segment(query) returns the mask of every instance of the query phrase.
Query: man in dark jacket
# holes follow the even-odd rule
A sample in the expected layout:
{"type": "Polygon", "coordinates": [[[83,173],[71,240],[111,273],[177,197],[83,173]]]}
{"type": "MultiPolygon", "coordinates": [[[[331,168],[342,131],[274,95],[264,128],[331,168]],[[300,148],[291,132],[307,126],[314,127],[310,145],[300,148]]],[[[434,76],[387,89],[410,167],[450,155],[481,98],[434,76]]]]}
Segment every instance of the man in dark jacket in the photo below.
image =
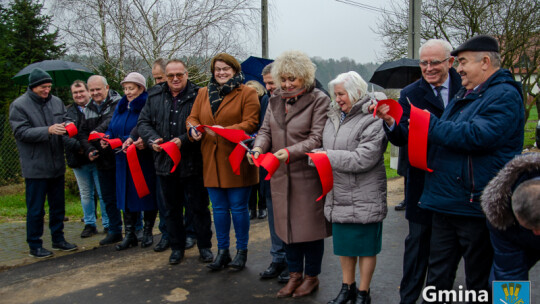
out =
{"type": "Polygon", "coordinates": [[[474,291],[489,290],[488,280],[493,254],[484,214],[480,205],[480,196],[486,185],[504,165],[522,150],[524,131],[524,107],[520,84],[514,81],[510,71],[500,68],[499,43],[491,36],[479,35],[468,40],[451,53],[459,63],[457,70],[461,76],[463,87],[449,104],[440,118],[431,114],[429,123],[428,140],[429,145],[427,166],[434,171],[426,174],[424,188],[419,203],[421,208],[433,211],[432,222],[432,232],[427,285],[433,286],[438,290],[452,290],[458,261],[453,258],[456,254],[463,256],[465,262],[466,288],[474,291]]]}
{"type": "Polygon", "coordinates": [[[484,190],[481,198],[482,206],[488,220],[488,225],[491,240],[494,250],[493,264],[491,270],[490,280],[509,281],[529,281],[529,271],[540,259],[540,153],[530,153],[515,158],[506,165],[489,183],[484,190]]]}
{"type": "Polygon", "coordinates": [[[63,230],[64,226],[63,222],[65,213],[64,178],[65,172],[64,149],[61,136],[66,133],[65,127],[67,119],[63,102],[57,97],[50,94],[52,83],[51,75],[40,69],[34,69],[29,76],[29,84],[27,92],[18,98],[10,105],[9,116],[10,124],[13,130],[19,152],[22,174],[25,179],[27,214],[26,220],[27,232],[27,239],[30,249],[30,255],[39,258],[51,257],[53,253],[42,247],[42,240],[44,220],[44,205],[47,197],[49,207],[49,227],[51,232],[52,244],[52,249],[67,251],[76,250],[77,246],[66,242],[63,230]]]}
{"type": "MultiPolygon", "coordinates": [[[[406,149],[409,135],[408,131],[410,112],[411,108],[409,102],[414,106],[428,111],[437,117],[441,116],[448,103],[461,88],[461,78],[452,66],[454,59],[450,54],[452,48],[448,41],[433,39],[423,44],[419,50],[422,78],[404,88],[401,92],[399,102],[404,111],[398,126],[390,115],[386,115],[389,109],[386,105],[379,107],[377,113],[384,121],[383,126],[389,140],[392,144],[402,147],[400,151],[406,149]]],[[[425,171],[410,166],[407,158],[407,167],[405,177],[407,182],[405,195],[406,217],[409,222],[409,233],[405,241],[405,246],[403,266],[403,275],[400,286],[400,303],[416,303],[424,285],[424,281],[427,273],[431,233],[431,211],[418,208],[418,202],[423,190],[425,171]]]]}
{"type": "MultiPolygon", "coordinates": [[[[98,179],[98,174],[96,165],[88,159],[81,144],[79,133],[73,137],[64,136],[64,142],[67,165],[73,169],[78,184],[84,217],[85,226],[81,234],[82,238],[89,237],[97,233],[96,222],[96,207],[94,199],[95,190],[97,190],[101,204],[102,222],[104,227],[108,228],[108,218],[105,211],[105,205],[101,197],[101,191],[98,179]]],[[[90,94],[86,83],[80,80],[76,80],[71,86],[71,90],[74,103],[67,107],[67,115],[74,123],[78,130],[80,129],[84,118],[84,110],[90,101],[90,94]]]]}
{"type": "Polygon", "coordinates": [[[87,82],[92,99],[84,111],[84,120],[81,125],[80,135],[80,140],[85,154],[91,162],[95,162],[98,170],[98,177],[102,195],[109,221],[109,225],[106,237],[100,241],[101,245],[113,244],[122,240],[122,223],[120,213],[117,207],[116,199],[115,174],[115,159],[114,152],[109,148],[103,149],[97,140],[92,142],[87,141],[89,134],[94,132],[103,133],[107,130],[109,124],[117,104],[121,97],[117,92],[110,90],[106,80],[103,76],[94,75],[89,78],[87,82]]]}
{"type": "Polygon", "coordinates": [[[169,260],[170,264],[179,264],[183,257],[186,244],[186,234],[183,222],[183,208],[186,204],[192,210],[194,218],[194,224],[201,261],[206,262],[212,262],[213,255],[210,249],[212,236],[208,194],[204,186],[202,176],[202,158],[199,142],[191,142],[187,137],[186,120],[189,115],[198,92],[199,87],[188,80],[188,73],[184,63],[179,60],[171,60],[167,63],[166,70],[167,82],[159,84],[151,88],[148,93],[148,101],[140,114],[137,126],[139,134],[145,143],[151,145],[154,151],[155,167],[165,200],[166,211],[165,218],[172,251],[169,260]],[[181,161],[174,172],[170,173],[173,163],[166,152],[158,145],[168,141],[173,142],[180,148],[181,156],[181,161]]]}

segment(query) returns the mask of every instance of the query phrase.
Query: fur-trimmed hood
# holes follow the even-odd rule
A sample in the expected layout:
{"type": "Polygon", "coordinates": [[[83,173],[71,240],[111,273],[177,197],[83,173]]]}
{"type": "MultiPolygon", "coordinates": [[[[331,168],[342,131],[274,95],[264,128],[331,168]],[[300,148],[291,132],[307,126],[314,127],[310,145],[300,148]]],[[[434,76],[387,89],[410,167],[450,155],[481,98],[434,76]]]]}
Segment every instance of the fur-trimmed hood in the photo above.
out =
{"type": "Polygon", "coordinates": [[[540,175],[540,153],[531,153],[516,157],[505,165],[505,167],[488,183],[483,192],[481,199],[482,208],[489,222],[495,227],[499,229],[504,230],[516,222],[511,205],[511,197],[517,182],[523,182],[526,175],[530,178],[540,175]]]}

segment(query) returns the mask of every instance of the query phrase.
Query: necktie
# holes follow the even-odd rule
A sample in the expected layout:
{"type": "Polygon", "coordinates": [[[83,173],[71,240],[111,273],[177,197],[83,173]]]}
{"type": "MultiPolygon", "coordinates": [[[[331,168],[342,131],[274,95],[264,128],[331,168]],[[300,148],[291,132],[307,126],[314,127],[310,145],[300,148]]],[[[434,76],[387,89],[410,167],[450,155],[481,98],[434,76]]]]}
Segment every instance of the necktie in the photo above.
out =
{"type": "Polygon", "coordinates": [[[440,102],[440,106],[443,108],[445,108],[444,101],[441,94],[441,90],[444,88],[441,86],[437,86],[439,87],[435,87],[435,89],[437,93],[436,98],[437,96],[438,101],[440,102]]]}

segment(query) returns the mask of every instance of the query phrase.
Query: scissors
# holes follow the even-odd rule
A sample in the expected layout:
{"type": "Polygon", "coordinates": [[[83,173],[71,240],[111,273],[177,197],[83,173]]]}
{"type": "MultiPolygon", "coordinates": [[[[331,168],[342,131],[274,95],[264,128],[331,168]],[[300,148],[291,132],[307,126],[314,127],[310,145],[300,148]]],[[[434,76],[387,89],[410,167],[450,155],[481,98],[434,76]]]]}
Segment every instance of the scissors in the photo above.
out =
{"type": "Polygon", "coordinates": [[[250,138],[239,142],[240,145],[247,150],[247,153],[249,153],[253,155],[253,154],[257,152],[252,150],[247,145],[255,140],[255,138],[250,138]]]}
{"type": "Polygon", "coordinates": [[[197,128],[192,125],[188,120],[187,123],[190,127],[191,129],[192,127],[195,131],[197,135],[201,133],[197,130],[197,128]]]}

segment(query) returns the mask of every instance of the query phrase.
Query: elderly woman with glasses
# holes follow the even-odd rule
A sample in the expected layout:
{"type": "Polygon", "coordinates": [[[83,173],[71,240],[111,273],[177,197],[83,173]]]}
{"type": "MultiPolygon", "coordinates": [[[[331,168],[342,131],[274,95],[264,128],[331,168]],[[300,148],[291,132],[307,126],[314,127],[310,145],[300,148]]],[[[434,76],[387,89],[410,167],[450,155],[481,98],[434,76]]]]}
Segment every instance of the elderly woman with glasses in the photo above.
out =
{"type": "Polygon", "coordinates": [[[383,156],[387,142],[381,123],[369,113],[372,98],[368,95],[366,82],[355,71],[339,75],[329,83],[329,89],[335,100],[331,104],[323,134],[323,151],[317,152],[326,154],[332,167],[334,182],[333,190],[326,195],[325,216],[332,224],[334,253],[340,257],[343,278],[341,292],[328,304],[349,303],[371,303],[369,286],[376,264],[376,255],[381,251],[382,233],[382,222],[387,213],[386,194],[386,176],[383,156]],[[355,273],[356,263],[359,268],[360,278],[358,290],[355,281],[355,273]]]}
{"type": "MultiPolygon", "coordinates": [[[[230,267],[238,271],[245,267],[247,259],[250,220],[248,210],[248,203],[252,186],[258,184],[258,168],[249,165],[245,159],[240,165],[240,175],[234,173],[229,160],[229,156],[237,145],[214,133],[209,127],[202,134],[192,127],[189,133],[193,140],[202,140],[201,149],[203,160],[203,170],[204,184],[208,191],[212,204],[215,228],[218,245],[218,253],[214,261],[206,267],[215,270],[219,270],[225,267],[230,267]],[[231,218],[235,229],[237,254],[232,262],[229,250],[229,237],[231,222],[231,218]]],[[[241,130],[248,134],[252,133],[256,130],[259,119],[260,106],[256,90],[242,84],[244,79],[239,62],[231,55],[224,53],[219,53],[211,61],[212,78],[206,87],[200,89],[187,122],[188,126],[208,125],[215,128],[241,130]]]]}
{"type": "MultiPolygon", "coordinates": [[[[268,109],[262,126],[255,140],[253,158],[257,159],[260,153],[272,152],[281,164],[270,180],[276,234],[284,241],[286,254],[290,275],[287,285],[278,292],[277,297],[300,297],[308,295],[318,288],[324,247],[324,238],[331,236],[331,228],[323,213],[324,200],[317,202],[317,198],[323,193],[316,168],[309,166],[306,153],[321,147],[323,130],[326,120],[327,109],[330,102],[329,97],[315,87],[315,67],[307,55],[298,51],[288,51],[279,56],[272,65],[272,78],[280,82],[280,88],[275,90],[269,101],[268,109]]],[[[250,153],[247,158],[252,161],[250,153]]]]}

